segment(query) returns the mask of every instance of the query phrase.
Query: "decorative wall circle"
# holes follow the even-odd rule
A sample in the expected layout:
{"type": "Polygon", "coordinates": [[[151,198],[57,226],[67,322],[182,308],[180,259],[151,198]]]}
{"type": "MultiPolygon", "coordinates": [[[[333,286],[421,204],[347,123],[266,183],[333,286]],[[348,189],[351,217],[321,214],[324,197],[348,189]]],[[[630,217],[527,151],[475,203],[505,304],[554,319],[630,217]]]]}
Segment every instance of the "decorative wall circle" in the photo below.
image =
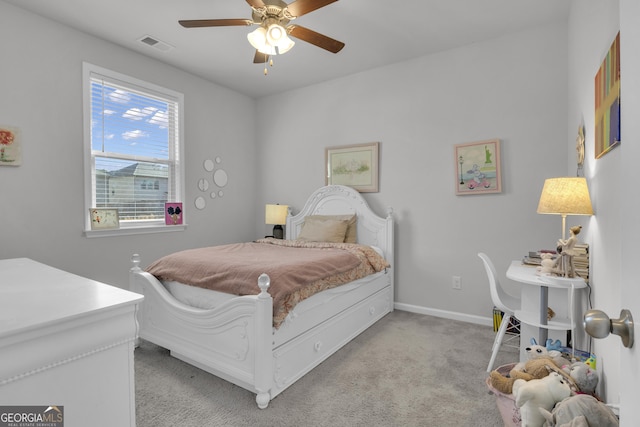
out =
{"type": "Polygon", "coordinates": [[[195,205],[197,209],[201,210],[205,208],[206,206],[206,202],[204,198],[205,197],[200,196],[195,199],[195,205]]]}
{"type": "MultiPolygon", "coordinates": [[[[214,157],[203,160],[203,168],[207,173],[205,178],[198,179],[197,186],[200,191],[208,193],[211,199],[223,198],[224,192],[220,189],[228,185],[229,177],[226,171],[218,166],[222,163],[222,159],[219,155],[214,157]],[[213,184],[214,189],[210,189],[213,184]]],[[[196,208],[202,210],[206,208],[206,196],[197,196],[194,202],[196,208]]]]}
{"type": "Polygon", "coordinates": [[[219,187],[223,187],[227,185],[228,181],[228,176],[225,170],[221,169],[217,169],[214,173],[213,176],[213,180],[215,184],[219,187]]]}
{"type": "Polygon", "coordinates": [[[209,187],[209,181],[203,178],[198,181],[198,187],[200,190],[201,191],[207,191],[209,187]]]}

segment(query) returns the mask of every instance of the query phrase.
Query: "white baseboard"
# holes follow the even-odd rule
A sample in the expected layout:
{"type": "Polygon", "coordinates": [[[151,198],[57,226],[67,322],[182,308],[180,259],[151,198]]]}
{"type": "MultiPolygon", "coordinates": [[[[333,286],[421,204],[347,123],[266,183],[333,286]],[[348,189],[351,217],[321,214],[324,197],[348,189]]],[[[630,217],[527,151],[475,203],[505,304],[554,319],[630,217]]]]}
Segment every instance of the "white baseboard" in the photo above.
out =
{"type": "Polygon", "coordinates": [[[484,317],[480,316],[442,310],[394,302],[394,308],[398,310],[444,318],[472,323],[487,326],[493,326],[493,319],[489,317],[484,317]]]}

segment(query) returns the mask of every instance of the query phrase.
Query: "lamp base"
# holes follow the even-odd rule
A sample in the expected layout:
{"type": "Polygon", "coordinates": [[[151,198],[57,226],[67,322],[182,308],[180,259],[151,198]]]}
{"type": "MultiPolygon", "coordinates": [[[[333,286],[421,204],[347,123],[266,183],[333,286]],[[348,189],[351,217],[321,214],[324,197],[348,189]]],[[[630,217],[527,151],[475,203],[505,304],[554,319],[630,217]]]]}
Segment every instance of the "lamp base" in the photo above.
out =
{"type": "Polygon", "coordinates": [[[282,225],[274,225],[273,230],[273,237],[277,239],[283,239],[284,237],[284,233],[282,225]]]}

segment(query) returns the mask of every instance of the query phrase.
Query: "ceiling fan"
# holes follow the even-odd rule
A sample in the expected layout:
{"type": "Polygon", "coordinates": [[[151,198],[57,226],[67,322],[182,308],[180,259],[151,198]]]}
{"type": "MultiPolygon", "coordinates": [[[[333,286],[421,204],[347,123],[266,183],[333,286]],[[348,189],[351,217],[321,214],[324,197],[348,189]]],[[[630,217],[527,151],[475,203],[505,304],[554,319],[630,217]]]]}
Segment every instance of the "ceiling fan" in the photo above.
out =
{"type": "Polygon", "coordinates": [[[253,63],[266,63],[270,56],[286,53],[295,44],[288,36],[302,40],[333,53],[338,53],[345,45],[344,43],[296,24],[290,24],[291,21],[301,16],[330,4],[338,0],[295,0],[288,4],[280,0],[246,0],[252,9],[252,19],[214,19],[192,20],[180,20],[179,24],[186,28],[229,26],[243,26],[258,25],[257,29],[247,35],[249,41],[256,49],[253,63]]]}

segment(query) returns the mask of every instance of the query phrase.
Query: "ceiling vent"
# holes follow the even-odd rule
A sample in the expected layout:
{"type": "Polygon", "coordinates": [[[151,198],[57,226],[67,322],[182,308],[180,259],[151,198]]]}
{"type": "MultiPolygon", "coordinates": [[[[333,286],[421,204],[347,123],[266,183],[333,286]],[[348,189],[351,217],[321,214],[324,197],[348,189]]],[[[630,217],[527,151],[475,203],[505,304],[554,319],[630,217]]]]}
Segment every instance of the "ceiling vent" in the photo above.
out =
{"type": "Polygon", "coordinates": [[[141,38],[137,40],[143,44],[161,51],[166,52],[172,50],[174,47],[151,36],[146,35],[141,38]]]}

